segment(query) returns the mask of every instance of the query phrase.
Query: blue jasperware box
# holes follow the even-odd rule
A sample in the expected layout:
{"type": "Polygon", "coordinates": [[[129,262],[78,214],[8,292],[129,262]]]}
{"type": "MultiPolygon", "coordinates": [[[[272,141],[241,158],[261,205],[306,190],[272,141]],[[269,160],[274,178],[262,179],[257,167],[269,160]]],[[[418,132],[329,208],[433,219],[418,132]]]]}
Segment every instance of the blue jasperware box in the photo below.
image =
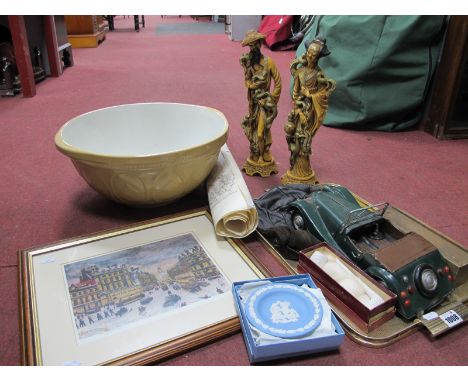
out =
{"type": "Polygon", "coordinates": [[[344,331],[331,311],[331,321],[335,328],[334,334],[317,338],[300,339],[269,344],[257,345],[254,340],[243,305],[240,299],[238,291],[244,284],[261,281],[269,281],[275,283],[287,283],[294,284],[298,286],[305,284],[312,288],[317,288],[309,274],[300,274],[302,275],[283,276],[260,280],[242,281],[233,283],[232,287],[236,309],[239,316],[242,330],[249,357],[250,363],[254,363],[276,359],[296,356],[321,352],[337,349],[342,344],[344,337],[344,331]]]}

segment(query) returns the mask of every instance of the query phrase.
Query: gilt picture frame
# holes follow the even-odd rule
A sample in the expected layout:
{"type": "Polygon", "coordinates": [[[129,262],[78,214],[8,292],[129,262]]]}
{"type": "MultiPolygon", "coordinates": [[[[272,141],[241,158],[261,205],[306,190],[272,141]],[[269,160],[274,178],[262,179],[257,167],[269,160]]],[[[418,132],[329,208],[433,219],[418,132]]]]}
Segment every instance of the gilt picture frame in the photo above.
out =
{"type": "Polygon", "coordinates": [[[142,365],[156,362],[234,332],[240,328],[230,287],[234,281],[261,279],[271,275],[241,241],[216,236],[209,212],[204,209],[141,223],[48,245],[19,251],[20,332],[23,365],[142,365]]]}

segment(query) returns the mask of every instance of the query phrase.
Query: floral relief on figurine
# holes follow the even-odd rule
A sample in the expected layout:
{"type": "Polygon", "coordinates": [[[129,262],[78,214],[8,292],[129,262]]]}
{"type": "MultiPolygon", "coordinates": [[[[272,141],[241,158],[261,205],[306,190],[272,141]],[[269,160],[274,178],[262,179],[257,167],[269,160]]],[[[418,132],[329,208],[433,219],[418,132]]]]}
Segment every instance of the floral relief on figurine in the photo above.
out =
{"type": "Polygon", "coordinates": [[[311,146],[312,140],[322,123],[327,110],[329,97],[336,85],[335,81],[326,77],[318,64],[319,59],[330,54],[325,39],[318,37],[306,44],[306,52],[300,57],[292,61],[290,68],[294,83],[292,92],[293,108],[288,116],[288,120],[284,127],[287,142],[290,153],[290,168],[283,176],[281,180],[282,184],[298,183],[317,184],[318,180],[310,164],[311,146]]]}
{"type": "Polygon", "coordinates": [[[241,56],[240,62],[244,70],[244,79],[247,90],[248,106],[248,114],[243,118],[242,127],[250,143],[250,154],[243,168],[247,175],[251,175],[258,174],[262,176],[267,176],[278,172],[274,159],[271,153],[272,138],[271,133],[271,127],[273,122],[277,115],[277,105],[281,91],[281,76],[274,62],[271,58],[264,56],[261,52],[260,48],[265,39],[265,36],[253,30],[247,32],[241,46],[248,46],[251,50],[241,56]],[[272,79],[274,83],[273,89],[270,90],[272,79]]]}

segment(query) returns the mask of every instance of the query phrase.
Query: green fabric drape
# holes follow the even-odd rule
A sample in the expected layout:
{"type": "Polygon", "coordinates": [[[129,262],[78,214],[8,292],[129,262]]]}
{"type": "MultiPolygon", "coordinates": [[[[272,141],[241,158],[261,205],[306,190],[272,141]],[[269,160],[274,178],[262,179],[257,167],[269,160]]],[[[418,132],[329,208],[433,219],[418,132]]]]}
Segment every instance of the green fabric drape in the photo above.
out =
{"type": "Polygon", "coordinates": [[[320,64],[326,75],[337,81],[337,88],[330,97],[329,108],[323,125],[364,130],[399,131],[416,127],[421,119],[430,81],[435,70],[441,47],[445,16],[316,16],[312,25],[296,52],[296,56],[302,55],[305,50],[304,44],[318,35],[326,38],[331,55],[321,59],[320,64]]]}

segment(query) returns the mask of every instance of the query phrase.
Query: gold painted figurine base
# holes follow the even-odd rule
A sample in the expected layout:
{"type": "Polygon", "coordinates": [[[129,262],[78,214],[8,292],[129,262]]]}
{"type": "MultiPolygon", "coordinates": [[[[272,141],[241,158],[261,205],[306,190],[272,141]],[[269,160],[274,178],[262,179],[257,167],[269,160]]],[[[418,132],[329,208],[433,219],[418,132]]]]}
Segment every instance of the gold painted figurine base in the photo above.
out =
{"type": "Polygon", "coordinates": [[[248,158],[242,169],[247,175],[252,176],[256,174],[260,175],[262,177],[267,177],[278,172],[276,164],[273,158],[270,162],[257,162],[253,161],[249,158],[248,158]]]}
{"type": "Polygon", "coordinates": [[[318,179],[314,171],[311,167],[310,163],[309,156],[305,155],[299,155],[296,159],[291,169],[290,169],[283,175],[281,179],[281,183],[285,185],[288,184],[300,183],[303,184],[310,184],[314,185],[319,183],[318,179]]]}
{"type": "Polygon", "coordinates": [[[310,184],[314,185],[319,183],[319,181],[314,171],[312,170],[311,174],[307,176],[296,176],[289,171],[291,170],[289,170],[282,176],[281,180],[281,184],[285,185],[290,184],[298,184],[296,183],[305,184],[310,184]]]}

